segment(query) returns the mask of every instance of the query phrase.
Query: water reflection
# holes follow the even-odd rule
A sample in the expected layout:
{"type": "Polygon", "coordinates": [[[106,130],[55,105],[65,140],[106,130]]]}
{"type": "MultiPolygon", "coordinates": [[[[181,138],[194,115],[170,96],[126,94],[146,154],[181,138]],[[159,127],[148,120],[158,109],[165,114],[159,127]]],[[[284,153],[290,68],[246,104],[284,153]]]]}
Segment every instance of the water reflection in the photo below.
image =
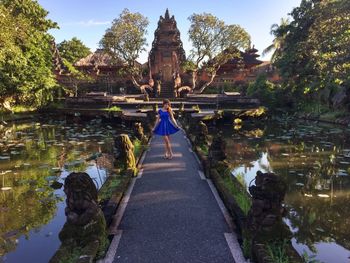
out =
{"type": "Polygon", "coordinates": [[[309,254],[315,254],[317,259],[323,262],[349,262],[350,250],[350,209],[349,205],[350,197],[350,130],[329,125],[310,123],[295,122],[287,124],[275,122],[271,122],[264,124],[245,124],[240,130],[230,126],[222,127],[228,142],[227,153],[233,168],[233,173],[243,184],[248,185],[255,176],[256,170],[272,171],[284,178],[288,184],[288,189],[285,204],[289,212],[285,219],[294,234],[293,245],[301,255],[304,251],[309,254]]]}
{"type": "Polygon", "coordinates": [[[98,187],[103,183],[111,167],[112,139],[117,132],[113,127],[100,124],[97,120],[93,120],[85,125],[73,124],[68,124],[63,120],[42,119],[37,123],[31,123],[27,122],[0,128],[0,169],[0,261],[11,262],[27,262],[47,262],[59,245],[58,234],[65,221],[64,210],[64,194],[62,189],[55,189],[51,187],[54,182],[63,183],[66,176],[73,171],[85,171],[91,176],[98,187]],[[101,153],[101,157],[96,160],[86,161],[88,157],[96,153],[101,153]]]}

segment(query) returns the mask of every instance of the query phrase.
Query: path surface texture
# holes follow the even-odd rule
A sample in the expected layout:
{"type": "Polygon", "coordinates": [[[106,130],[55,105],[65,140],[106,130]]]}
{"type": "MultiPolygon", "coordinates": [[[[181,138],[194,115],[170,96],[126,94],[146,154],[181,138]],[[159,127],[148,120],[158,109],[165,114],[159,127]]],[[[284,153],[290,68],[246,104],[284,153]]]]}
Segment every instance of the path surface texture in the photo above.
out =
{"type": "Polygon", "coordinates": [[[198,161],[190,148],[189,143],[183,132],[181,131],[171,136],[174,155],[172,160],[163,159],[164,152],[163,139],[156,135],[152,140],[150,146],[142,165],[140,175],[133,182],[130,197],[127,202],[125,212],[119,213],[120,221],[114,226],[119,235],[118,241],[115,247],[114,262],[146,263],[187,262],[197,262],[206,263],[245,262],[237,242],[236,236],[232,231],[227,213],[216,193],[210,180],[205,179],[201,172],[198,161]]]}

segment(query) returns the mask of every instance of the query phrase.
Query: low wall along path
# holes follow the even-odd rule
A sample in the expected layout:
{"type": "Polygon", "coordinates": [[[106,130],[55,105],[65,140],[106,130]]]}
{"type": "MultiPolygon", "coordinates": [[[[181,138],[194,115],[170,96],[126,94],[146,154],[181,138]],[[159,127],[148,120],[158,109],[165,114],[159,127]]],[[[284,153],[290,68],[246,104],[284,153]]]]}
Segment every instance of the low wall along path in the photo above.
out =
{"type": "Polygon", "coordinates": [[[141,262],[149,263],[166,262],[221,262],[245,262],[235,234],[233,230],[232,221],[210,180],[205,178],[200,168],[198,161],[191,149],[185,134],[181,131],[171,137],[174,154],[173,160],[167,160],[163,158],[164,153],[162,137],[157,136],[153,138],[142,164],[139,176],[133,180],[122,202],[114,219],[114,223],[111,230],[115,235],[104,262],[130,262],[134,263],[141,262]]]}

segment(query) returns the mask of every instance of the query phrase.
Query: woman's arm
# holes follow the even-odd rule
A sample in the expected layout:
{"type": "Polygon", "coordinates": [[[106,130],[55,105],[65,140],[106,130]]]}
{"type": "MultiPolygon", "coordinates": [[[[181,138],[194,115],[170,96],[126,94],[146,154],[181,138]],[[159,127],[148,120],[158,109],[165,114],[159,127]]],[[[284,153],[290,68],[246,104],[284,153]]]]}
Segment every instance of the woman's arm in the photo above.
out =
{"type": "Polygon", "coordinates": [[[179,128],[179,127],[176,120],[175,121],[174,115],[172,110],[169,111],[170,117],[172,121],[175,125],[175,126],[179,128]]]}
{"type": "Polygon", "coordinates": [[[157,114],[156,119],[155,125],[152,130],[153,131],[154,131],[158,124],[160,119],[159,116],[159,114],[157,114]]]}

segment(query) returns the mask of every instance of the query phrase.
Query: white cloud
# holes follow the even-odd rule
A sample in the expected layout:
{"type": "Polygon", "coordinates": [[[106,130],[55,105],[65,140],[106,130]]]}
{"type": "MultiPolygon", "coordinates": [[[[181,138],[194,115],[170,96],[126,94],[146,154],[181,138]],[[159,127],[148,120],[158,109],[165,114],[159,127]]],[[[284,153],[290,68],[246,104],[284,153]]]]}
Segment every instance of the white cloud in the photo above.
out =
{"type": "Polygon", "coordinates": [[[95,26],[108,25],[112,22],[108,21],[99,21],[92,19],[91,19],[87,21],[81,21],[71,22],[63,23],[60,25],[69,26],[81,26],[88,27],[95,26]]]}

